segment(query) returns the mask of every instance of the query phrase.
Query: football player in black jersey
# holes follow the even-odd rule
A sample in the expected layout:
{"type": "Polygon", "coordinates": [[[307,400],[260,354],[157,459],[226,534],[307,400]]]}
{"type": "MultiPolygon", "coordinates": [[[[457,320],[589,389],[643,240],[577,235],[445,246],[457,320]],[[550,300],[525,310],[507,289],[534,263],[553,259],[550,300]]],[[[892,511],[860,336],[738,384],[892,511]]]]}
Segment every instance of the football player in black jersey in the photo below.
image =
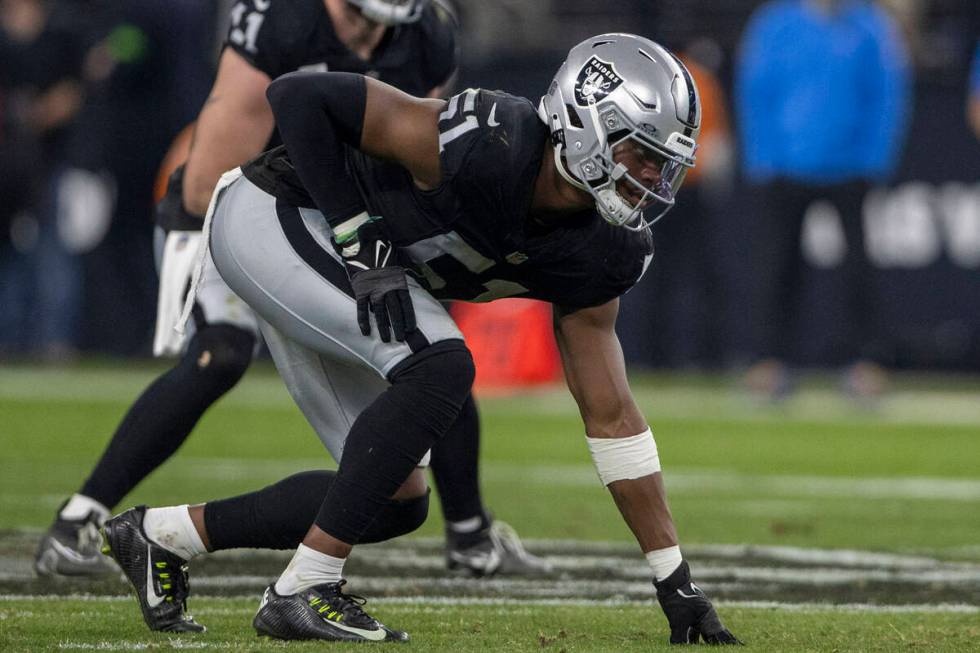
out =
{"type": "Polygon", "coordinates": [[[191,507],[166,525],[166,509],[134,508],[106,522],[107,543],[135,586],[147,622],[183,627],[187,580],[183,575],[178,589],[148,581],[159,568],[175,578],[195,554],[232,546],[282,546],[272,530],[302,539],[286,571],[266,591],[252,625],[262,634],[285,639],[404,640],[408,637],[371,619],[357,600],[342,592],[344,562],[355,544],[373,539],[379,523],[407,513],[391,498],[420,496],[426,484],[417,462],[453,424],[469,394],[474,371],[469,351],[438,297],[480,301],[510,296],[532,297],[553,302],[555,330],[568,385],[578,405],[595,467],[649,562],[658,598],[669,622],[671,643],[737,644],[683,561],[665,494],[655,440],[630,391],[615,325],[620,296],[640,279],[653,253],[648,227],[672,206],[686,170],[694,165],[701,105],[690,73],[670,52],[643,37],[607,33],[573,47],[539,106],[508,94],[470,89],[446,101],[415,98],[375,80],[344,73],[294,73],[274,81],[268,92],[284,145],[221,177],[205,229],[210,248],[201,247],[199,275],[215,269],[262,318],[262,330],[287,386],[314,417],[317,402],[345,402],[355,416],[344,442],[344,454],[310,529],[302,519],[287,527],[280,506],[314,496],[319,486],[297,478],[243,497],[191,507]],[[333,381],[359,373],[360,394],[338,394],[333,381]]]}
{"type": "MultiPolygon", "coordinates": [[[[122,498],[178,449],[207,409],[238,382],[252,360],[260,330],[255,314],[217,277],[208,281],[198,295],[189,339],[172,329],[187,285],[205,211],[219,175],[278,142],[274,134],[274,116],[264,93],[271,80],[294,70],[339,70],[366,74],[418,96],[440,97],[456,71],[455,19],[442,3],[416,0],[240,0],[231,9],[231,22],[214,87],[198,118],[186,165],[174,175],[159,212],[158,245],[162,248],[161,285],[155,354],[180,355],[179,364],[152,383],[131,407],[84,486],[66,502],[40,544],[34,565],[39,574],[90,575],[112,570],[111,562],[98,552],[96,528],[122,498]]],[[[450,568],[475,575],[547,573],[546,562],[526,552],[511,528],[493,521],[483,507],[476,474],[479,445],[479,421],[475,403],[469,398],[451,435],[437,445],[431,463],[447,524],[447,560],[450,568]]],[[[338,460],[344,430],[325,443],[338,460]]]]}

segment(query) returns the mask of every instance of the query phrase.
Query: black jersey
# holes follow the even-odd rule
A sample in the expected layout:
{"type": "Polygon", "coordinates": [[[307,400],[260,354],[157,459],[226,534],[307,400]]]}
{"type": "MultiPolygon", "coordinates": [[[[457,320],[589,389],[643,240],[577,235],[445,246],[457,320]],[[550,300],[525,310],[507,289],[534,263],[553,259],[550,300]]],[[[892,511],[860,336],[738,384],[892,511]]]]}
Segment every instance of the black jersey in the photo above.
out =
{"type": "Polygon", "coordinates": [[[420,19],[414,23],[389,28],[370,61],[361,60],[338,39],[323,0],[237,0],[230,13],[231,23],[225,44],[272,79],[297,70],[353,72],[377,78],[413,95],[423,96],[448,80],[456,67],[455,19],[444,6],[436,2],[429,3],[420,19]]]}
{"type": "Polygon", "coordinates": [[[544,156],[551,156],[548,131],[530,101],[500,92],[469,89],[452,98],[439,120],[442,181],[433,191],[418,190],[401,167],[375,161],[354,150],[350,157],[351,169],[372,214],[392,217],[387,223],[393,242],[407,253],[422,273],[427,286],[437,298],[484,302],[510,296],[535,298],[570,307],[597,306],[623,294],[640,279],[653,254],[649,231],[635,232],[606,223],[593,209],[563,217],[559,226],[535,227],[528,219],[535,183],[544,156]]]}
{"type": "MultiPolygon", "coordinates": [[[[407,171],[397,164],[379,161],[348,148],[347,167],[372,215],[381,215],[392,242],[407,255],[423,283],[437,298],[480,302],[506,297],[534,298],[573,308],[596,306],[622,295],[640,279],[653,254],[649,231],[634,232],[605,222],[591,209],[563,217],[558,227],[536,227],[528,218],[535,182],[544,155],[551,155],[547,129],[528,100],[500,92],[469,89],[452,98],[438,120],[442,180],[438,188],[425,192],[416,187],[407,171]]],[[[263,189],[296,206],[316,208],[288,161],[288,155],[282,147],[268,152],[243,168],[246,176],[263,189]]]]}

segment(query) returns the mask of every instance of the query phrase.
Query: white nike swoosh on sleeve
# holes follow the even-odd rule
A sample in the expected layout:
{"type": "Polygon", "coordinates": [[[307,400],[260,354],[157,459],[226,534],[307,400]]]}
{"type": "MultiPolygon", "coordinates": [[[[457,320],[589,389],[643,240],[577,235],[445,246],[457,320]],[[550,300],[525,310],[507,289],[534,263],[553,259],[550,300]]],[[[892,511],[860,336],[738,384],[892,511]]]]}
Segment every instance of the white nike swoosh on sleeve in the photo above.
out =
{"type": "Polygon", "coordinates": [[[500,124],[495,118],[495,113],[497,106],[496,102],[492,107],[487,121],[487,125],[491,127],[499,126],[500,124]]]}

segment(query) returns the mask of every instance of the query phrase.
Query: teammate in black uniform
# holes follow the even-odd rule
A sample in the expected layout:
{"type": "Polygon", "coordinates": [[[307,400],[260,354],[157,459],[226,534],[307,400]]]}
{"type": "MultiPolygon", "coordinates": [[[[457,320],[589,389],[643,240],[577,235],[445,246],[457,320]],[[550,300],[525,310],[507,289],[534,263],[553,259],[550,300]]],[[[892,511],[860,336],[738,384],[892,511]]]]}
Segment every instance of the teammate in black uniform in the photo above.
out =
{"type": "MultiPolygon", "coordinates": [[[[290,74],[273,83],[268,92],[285,146],[221,177],[209,217],[210,249],[200,249],[204,274],[213,267],[263,318],[262,330],[290,391],[350,405],[357,415],[343,439],[344,455],[314,521],[284,573],[267,589],[253,623],[259,633],[285,639],[404,640],[408,636],[379,624],[341,590],[343,565],[352,548],[397,510],[391,497],[419,495],[425,487],[416,462],[452,426],[469,393],[474,371],[468,349],[437,297],[477,301],[509,296],[537,297],[554,303],[556,334],[569,387],[578,404],[595,466],[650,563],[658,598],[671,626],[671,642],[738,643],[690,576],[666,502],[656,444],[630,392],[615,327],[619,296],[639,280],[653,253],[647,227],[670,208],[688,167],[693,167],[701,106],[689,72],[671,53],[645,38],[607,33],[574,47],[537,110],[528,101],[502,93],[468,90],[446,102],[414,98],[378,82],[350,74],[290,74]],[[357,394],[337,393],[330,381],[353,370],[366,371],[357,394]]],[[[321,486],[294,477],[290,485],[189,509],[189,517],[169,529],[146,525],[161,509],[134,508],[106,522],[107,544],[134,584],[147,622],[181,627],[188,582],[166,592],[152,577],[158,568],[175,577],[192,555],[229,546],[276,546],[269,529],[301,534],[306,521],[283,528],[286,504],[314,494],[321,486]],[[250,516],[249,533],[241,532],[235,514],[250,516]],[[150,604],[168,598],[171,606],[162,612],[150,604]]],[[[321,437],[330,429],[311,418],[321,437]]]]}
{"type": "MultiPolygon", "coordinates": [[[[162,247],[160,307],[154,353],[180,355],[179,363],[149,386],[131,407],[87,481],[64,505],[40,544],[34,565],[39,574],[89,575],[111,570],[111,564],[98,550],[96,528],[121,499],[179,448],[206,409],[239,381],[252,359],[260,329],[255,314],[218,278],[211,279],[198,294],[191,337],[187,339],[172,329],[185,291],[204,215],[218,176],[279,142],[265,92],[271,80],[294,70],[347,71],[369,75],[415,95],[438,97],[456,72],[455,19],[440,2],[392,0],[240,0],[231,9],[231,22],[214,87],[199,117],[185,169],[177,170],[159,210],[158,246],[162,247]]],[[[493,522],[482,505],[476,471],[479,448],[479,421],[475,404],[470,397],[450,435],[435,448],[431,462],[447,523],[447,558],[449,567],[477,575],[548,572],[548,564],[526,552],[511,528],[493,522]]],[[[339,459],[340,449],[330,449],[339,459]]]]}

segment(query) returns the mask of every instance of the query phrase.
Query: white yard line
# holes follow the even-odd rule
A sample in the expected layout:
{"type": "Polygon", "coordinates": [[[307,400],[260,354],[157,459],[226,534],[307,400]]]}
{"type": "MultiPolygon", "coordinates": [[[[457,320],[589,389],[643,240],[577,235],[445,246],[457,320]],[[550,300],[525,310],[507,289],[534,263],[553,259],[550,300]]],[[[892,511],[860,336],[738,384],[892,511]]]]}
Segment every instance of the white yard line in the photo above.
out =
{"type": "MultiPolygon", "coordinates": [[[[446,611],[456,606],[480,606],[508,608],[547,606],[570,606],[574,607],[623,606],[650,607],[651,601],[645,600],[611,599],[595,600],[576,598],[517,599],[509,598],[458,597],[439,595],[421,597],[380,597],[371,599],[371,603],[394,608],[403,607],[411,611],[423,609],[446,611]]],[[[804,602],[800,603],[771,601],[730,601],[720,600],[715,602],[719,607],[797,612],[929,613],[980,614],[980,606],[953,603],[937,604],[885,605],[861,603],[835,604],[804,602]]],[[[65,595],[58,600],[100,603],[133,602],[132,596],[65,595]]],[[[200,614],[224,615],[249,614],[254,613],[254,607],[250,605],[240,608],[204,608],[194,611],[200,614]]],[[[241,602],[241,597],[197,595],[196,599],[217,603],[226,602],[241,602]]],[[[38,600],[34,595],[10,595],[0,594],[0,602],[28,602],[38,600]]]]}
{"type": "MultiPolygon", "coordinates": [[[[724,568],[713,560],[731,560],[744,566],[775,566],[778,562],[801,566],[849,568],[866,568],[878,571],[914,571],[937,570],[975,575],[980,569],[979,563],[945,561],[924,555],[899,554],[848,549],[823,549],[803,547],[743,544],[688,544],[682,547],[687,557],[698,561],[698,565],[709,565],[724,568]]],[[[524,542],[530,551],[547,557],[559,571],[587,568],[602,569],[645,569],[645,563],[634,543],[628,542],[524,538],[524,542]]],[[[355,554],[357,560],[375,566],[416,569],[442,569],[445,564],[443,556],[444,539],[436,537],[405,537],[391,542],[359,546],[355,554]]],[[[292,555],[287,551],[260,551],[237,549],[211,554],[208,558],[249,562],[260,556],[265,560],[281,560],[285,563],[292,555]]],[[[18,529],[17,534],[32,540],[40,536],[39,529],[18,529]]],[[[975,553],[974,547],[968,549],[967,553],[975,553]]]]}
{"type": "MultiPolygon", "coordinates": [[[[625,573],[607,574],[608,580],[595,580],[586,578],[564,579],[535,579],[501,578],[480,579],[414,576],[408,568],[389,568],[389,571],[408,572],[396,575],[370,576],[351,574],[347,576],[351,586],[359,591],[383,593],[401,592],[413,595],[418,593],[447,592],[474,595],[486,593],[525,597],[557,597],[628,594],[653,594],[649,570],[636,566],[625,573]]],[[[912,572],[900,571],[816,568],[791,568],[698,565],[697,579],[708,589],[724,586],[728,591],[773,586],[789,589],[865,586],[869,584],[920,586],[926,588],[970,588],[980,586],[980,570],[966,571],[929,570],[912,572]]],[[[255,591],[264,588],[276,577],[272,575],[192,575],[192,586],[196,588],[255,591]]],[[[0,574],[0,580],[7,582],[27,580],[24,574],[0,574]]]]}
{"type": "Polygon", "coordinates": [[[800,547],[764,545],[712,544],[684,546],[684,550],[692,556],[743,560],[747,558],[777,562],[848,567],[871,567],[889,569],[965,568],[969,569],[980,568],[977,564],[940,561],[929,556],[900,554],[844,549],[820,549],[800,547]]]}
{"type": "MultiPolygon", "coordinates": [[[[911,570],[938,569],[980,571],[980,564],[941,561],[927,556],[884,553],[844,549],[837,550],[784,546],[759,545],[717,544],[704,545],[693,544],[682,547],[689,558],[728,559],[742,561],[783,563],[850,568],[857,567],[891,570],[911,570]]],[[[523,540],[527,547],[535,553],[549,556],[549,560],[559,569],[572,569],[588,567],[646,566],[635,544],[630,543],[553,539],[529,539],[523,540]]],[[[401,539],[395,543],[361,547],[357,552],[357,557],[372,564],[416,565],[420,568],[440,567],[445,564],[442,556],[443,539],[437,538],[420,538],[401,539]]],[[[229,555],[240,556],[237,551],[229,555]]]]}
{"type": "MultiPolygon", "coordinates": [[[[877,613],[943,613],[980,614],[980,606],[964,604],[931,604],[885,605],[861,603],[831,604],[807,602],[797,603],[770,601],[731,601],[719,600],[712,602],[723,608],[732,608],[778,610],[796,612],[854,612],[877,613]]],[[[453,597],[449,596],[434,596],[409,599],[401,598],[374,598],[370,602],[391,606],[406,606],[412,608],[423,606],[444,606],[448,608],[459,605],[499,606],[503,607],[540,606],[579,606],[583,607],[606,606],[626,606],[649,607],[652,602],[643,600],[614,599],[592,600],[575,598],[529,599],[453,597]]]]}
{"type": "MultiPolygon", "coordinates": [[[[425,565],[392,561],[382,567],[392,575],[348,575],[351,584],[369,591],[388,592],[397,591],[414,592],[450,589],[465,593],[478,593],[486,591],[525,596],[575,596],[593,593],[652,593],[649,568],[641,564],[625,563],[611,559],[591,567],[609,580],[595,580],[586,578],[556,579],[552,578],[536,579],[505,578],[473,579],[444,576],[436,577],[415,575],[422,569],[440,568],[440,561],[434,558],[425,565]]],[[[698,563],[697,578],[708,588],[718,584],[734,584],[743,586],[776,585],[786,588],[863,586],[868,584],[920,586],[925,587],[968,588],[980,586],[980,567],[944,569],[899,570],[814,567],[777,567],[698,563]]],[[[276,575],[197,575],[192,575],[192,586],[199,588],[264,588],[276,575]]],[[[581,570],[574,560],[547,557],[559,571],[581,570]]],[[[33,578],[28,572],[18,573],[0,573],[0,582],[21,582],[33,578]]]]}
{"type": "Polygon", "coordinates": [[[94,643],[78,642],[68,640],[58,643],[58,649],[65,650],[110,651],[130,651],[179,649],[180,650],[227,649],[237,648],[239,644],[231,642],[224,643],[197,641],[188,641],[177,638],[169,638],[164,645],[160,641],[150,642],[131,641],[127,640],[119,641],[103,641],[94,643]]]}

